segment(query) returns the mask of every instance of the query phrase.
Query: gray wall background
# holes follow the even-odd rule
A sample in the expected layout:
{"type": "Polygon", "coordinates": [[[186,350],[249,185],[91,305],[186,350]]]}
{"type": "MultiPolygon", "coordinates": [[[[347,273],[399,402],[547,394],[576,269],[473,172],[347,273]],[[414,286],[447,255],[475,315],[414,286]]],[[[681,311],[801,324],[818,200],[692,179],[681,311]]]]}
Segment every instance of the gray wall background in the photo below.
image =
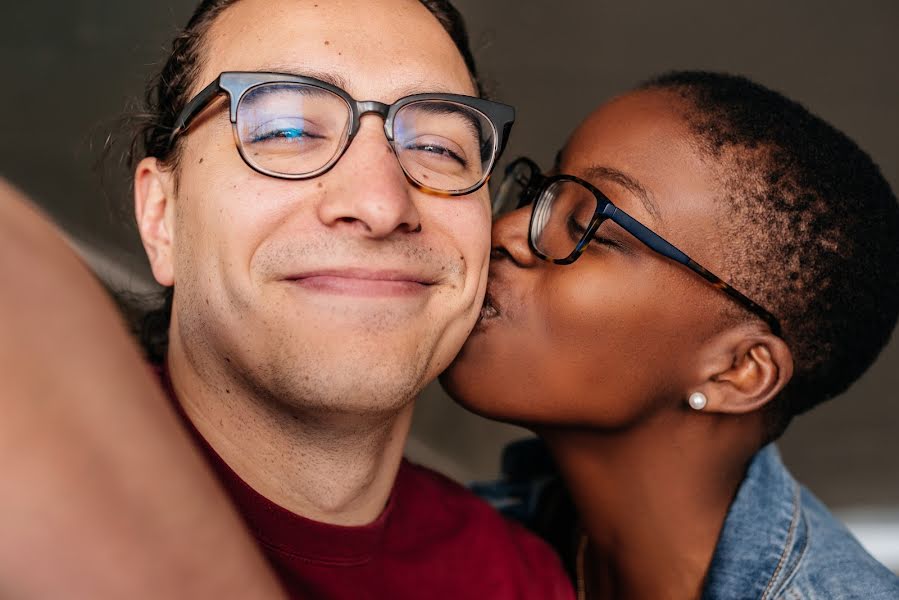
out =
{"type": "MultiPolygon", "coordinates": [[[[847,132],[875,157],[895,189],[899,187],[899,82],[896,65],[899,54],[899,4],[892,0],[823,3],[811,0],[636,2],[508,0],[458,0],[457,4],[467,16],[478,58],[495,96],[519,106],[519,119],[506,158],[527,153],[547,165],[569,132],[595,105],[659,71],[675,68],[705,68],[742,73],[789,94],[847,132]]],[[[123,225],[115,206],[130,203],[123,177],[112,168],[97,170],[95,164],[106,135],[117,127],[113,120],[139,94],[179,24],[184,24],[194,5],[192,1],[125,2],[113,0],[34,1],[26,3],[3,0],[0,10],[0,172],[28,191],[73,236],[95,266],[108,277],[143,287],[149,278],[133,227],[123,225]]],[[[786,457],[796,473],[833,507],[899,506],[899,402],[899,344],[895,339],[872,370],[848,394],[798,420],[781,443],[786,457]]],[[[477,419],[454,406],[435,385],[426,391],[416,417],[409,453],[459,479],[488,478],[495,474],[502,444],[527,432],[477,419]]]]}

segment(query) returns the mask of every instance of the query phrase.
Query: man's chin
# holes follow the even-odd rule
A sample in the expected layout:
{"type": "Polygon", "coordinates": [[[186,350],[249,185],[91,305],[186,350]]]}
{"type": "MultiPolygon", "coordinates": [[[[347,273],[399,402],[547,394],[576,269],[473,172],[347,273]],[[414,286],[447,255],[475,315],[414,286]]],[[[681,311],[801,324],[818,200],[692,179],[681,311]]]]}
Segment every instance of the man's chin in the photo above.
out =
{"type": "Polygon", "coordinates": [[[258,384],[268,387],[270,392],[281,401],[299,408],[362,414],[395,411],[414,399],[426,384],[425,367],[410,348],[392,346],[375,334],[353,338],[332,330],[318,333],[316,342],[309,336],[296,336],[296,340],[304,340],[303,346],[288,356],[279,356],[272,362],[259,368],[258,384]]]}

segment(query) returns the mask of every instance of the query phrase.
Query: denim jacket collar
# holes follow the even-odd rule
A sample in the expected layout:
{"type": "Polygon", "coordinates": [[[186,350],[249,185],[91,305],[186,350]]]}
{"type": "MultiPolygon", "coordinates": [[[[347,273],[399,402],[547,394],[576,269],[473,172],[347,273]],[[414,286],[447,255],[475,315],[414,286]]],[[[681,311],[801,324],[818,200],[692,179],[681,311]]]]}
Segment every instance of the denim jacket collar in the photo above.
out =
{"type": "Polygon", "coordinates": [[[777,448],[772,444],[760,450],[753,459],[728,513],[712,559],[703,594],[704,599],[732,597],[734,590],[740,590],[740,596],[766,600],[774,597],[787,582],[796,568],[808,542],[808,527],[801,508],[801,488],[783,465],[777,448]]]}

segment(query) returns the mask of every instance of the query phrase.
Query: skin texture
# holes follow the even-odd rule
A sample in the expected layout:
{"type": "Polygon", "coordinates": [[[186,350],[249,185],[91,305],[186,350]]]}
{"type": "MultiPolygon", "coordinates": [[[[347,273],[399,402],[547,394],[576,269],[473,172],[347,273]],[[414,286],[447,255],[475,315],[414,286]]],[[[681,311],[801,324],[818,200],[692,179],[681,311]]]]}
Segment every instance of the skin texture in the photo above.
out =
{"type": "MultiPolygon", "coordinates": [[[[685,268],[652,252],[612,222],[604,223],[582,257],[568,267],[540,261],[528,250],[527,233],[529,207],[511,213],[495,224],[488,296],[498,314],[482,320],[442,382],[458,401],[481,415],[528,425],[547,441],[568,485],[589,538],[588,569],[591,589],[598,598],[696,598],[699,594],[724,518],[751,456],[764,443],[764,420],[760,409],[782,389],[792,374],[792,357],[784,342],[770,333],[765,324],[749,315],[735,319],[731,300],[685,268]],[[689,408],[686,399],[697,390],[708,396],[708,406],[700,413],[689,408]]],[[[599,108],[572,135],[562,153],[557,170],[590,180],[620,207],[722,277],[726,242],[717,233],[716,221],[721,215],[714,167],[697,150],[677,109],[677,98],[660,92],[637,92],[618,98],[599,108]],[[617,169],[642,185],[651,200],[650,207],[629,189],[590,172],[593,166],[617,169]]]]}
{"type": "MultiPolygon", "coordinates": [[[[455,200],[429,196],[409,185],[375,115],[363,117],[359,133],[339,163],[328,173],[307,181],[280,180],[255,173],[238,157],[223,101],[210,108],[185,136],[182,163],[177,174],[148,158],[136,169],[135,202],[140,232],[158,282],[176,287],[168,364],[179,399],[199,431],[243,479],[273,501],[297,513],[321,521],[353,526],[373,521],[384,507],[400,460],[416,394],[449,364],[474,324],[482,301],[488,260],[490,216],[486,189],[455,200]],[[365,279],[383,279],[386,272],[428,282],[397,294],[365,279]],[[327,270],[330,276],[296,279],[327,270]]],[[[390,103],[403,96],[421,92],[476,93],[464,61],[439,23],[419,2],[408,0],[311,2],[246,0],[231,7],[212,25],[196,92],[224,70],[272,70],[340,79],[353,97],[390,103]]]]}
{"type": "Polygon", "coordinates": [[[5,283],[0,290],[0,413],[0,469],[3,473],[0,502],[0,597],[21,600],[51,598],[184,598],[284,598],[250,536],[184,432],[105,293],[53,226],[0,178],[0,277],[5,283]]]}

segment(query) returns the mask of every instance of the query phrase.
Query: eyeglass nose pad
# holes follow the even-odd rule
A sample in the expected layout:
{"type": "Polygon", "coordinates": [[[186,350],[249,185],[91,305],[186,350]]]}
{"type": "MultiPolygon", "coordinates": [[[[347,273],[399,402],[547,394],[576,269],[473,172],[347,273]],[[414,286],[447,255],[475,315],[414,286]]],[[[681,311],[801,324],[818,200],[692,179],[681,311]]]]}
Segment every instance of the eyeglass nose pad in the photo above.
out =
{"type": "MultiPolygon", "coordinates": [[[[390,110],[390,105],[376,101],[361,101],[356,103],[356,107],[358,118],[353,133],[355,133],[355,129],[358,128],[360,119],[367,114],[377,114],[381,116],[384,122],[384,133],[395,155],[399,157],[395,143],[392,129],[393,127],[392,119],[389,114],[390,110]]],[[[352,140],[353,134],[347,141],[347,145],[352,140]]]]}
{"type": "Polygon", "coordinates": [[[521,184],[517,177],[505,177],[499,184],[491,200],[492,215],[494,220],[513,210],[520,208],[525,204],[524,197],[525,188],[521,184]]]}
{"type": "Polygon", "coordinates": [[[386,122],[390,107],[391,106],[377,101],[361,101],[357,103],[357,111],[360,118],[366,114],[375,113],[380,115],[386,122]]]}
{"type": "Polygon", "coordinates": [[[391,120],[389,117],[390,105],[376,101],[357,101],[355,107],[355,117],[347,143],[351,142],[361,125],[361,121],[362,117],[368,114],[375,114],[380,115],[384,122],[384,132],[388,141],[392,142],[393,136],[391,131],[392,125],[391,120]]]}
{"type": "Polygon", "coordinates": [[[522,176],[518,183],[522,188],[517,208],[521,208],[532,203],[536,194],[536,186],[532,177],[526,177],[522,176]]]}
{"type": "Polygon", "coordinates": [[[535,189],[536,172],[528,159],[521,158],[514,161],[506,168],[506,172],[492,199],[492,205],[494,220],[508,212],[522,208],[531,203],[535,189]]]}

